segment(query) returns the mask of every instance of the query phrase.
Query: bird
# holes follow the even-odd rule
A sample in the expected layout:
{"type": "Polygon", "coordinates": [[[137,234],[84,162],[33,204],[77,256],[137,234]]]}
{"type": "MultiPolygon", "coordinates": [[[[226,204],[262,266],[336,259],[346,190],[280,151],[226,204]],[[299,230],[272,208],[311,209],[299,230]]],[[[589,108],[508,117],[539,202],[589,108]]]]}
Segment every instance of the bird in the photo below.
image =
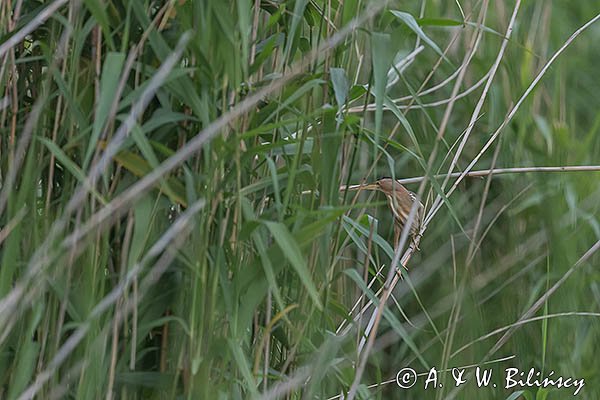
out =
{"type": "MultiPolygon", "coordinates": [[[[383,192],[386,196],[389,206],[394,218],[394,247],[398,246],[401,233],[408,218],[412,207],[415,201],[418,201],[416,194],[408,190],[399,182],[389,177],[382,177],[372,183],[361,185],[355,185],[347,187],[347,190],[373,190],[383,192]]],[[[418,239],[421,221],[424,208],[423,204],[419,201],[417,210],[410,229],[411,240],[414,246],[418,251],[418,239]]]]}

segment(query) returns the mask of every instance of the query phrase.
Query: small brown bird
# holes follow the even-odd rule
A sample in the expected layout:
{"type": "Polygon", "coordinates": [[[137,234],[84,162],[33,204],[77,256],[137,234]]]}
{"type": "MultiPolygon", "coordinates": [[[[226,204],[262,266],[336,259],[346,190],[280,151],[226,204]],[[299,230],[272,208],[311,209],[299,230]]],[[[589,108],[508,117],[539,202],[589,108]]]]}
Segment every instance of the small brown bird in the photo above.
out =
{"type": "MultiPolygon", "coordinates": [[[[394,247],[398,246],[401,233],[410,213],[412,207],[417,198],[413,192],[407,190],[403,185],[389,177],[382,177],[373,183],[348,187],[348,190],[377,190],[383,192],[386,196],[395,221],[394,228],[394,247]]],[[[417,235],[418,237],[424,206],[420,201],[410,231],[413,245],[418,249],[417,235]]]]}

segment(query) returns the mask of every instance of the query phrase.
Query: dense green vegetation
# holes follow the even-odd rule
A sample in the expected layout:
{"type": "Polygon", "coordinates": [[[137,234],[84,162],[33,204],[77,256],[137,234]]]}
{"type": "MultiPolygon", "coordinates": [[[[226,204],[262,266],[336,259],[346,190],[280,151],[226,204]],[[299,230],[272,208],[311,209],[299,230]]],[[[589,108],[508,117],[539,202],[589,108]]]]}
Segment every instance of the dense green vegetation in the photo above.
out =
{"type": "Polygon", "coordinates": [[[600,399],[600,274],[598,270],[600,238],[600,84],[598,77],[600,30],[595,2],[445,1],[276,0],[66,1],[8,0],[0,3],[0,399],[148,399],[352,398],[371,399],[562,399],[572,397],[575,388],[506,387],[501,377],[507,367],[586,380],[577,398],[600,399]],[[346,185],[370,182],[381,176],[418,179],[403,181],[426,205],[419,251],[393,246],[393,218],[382,193],[344,190],[346,185]],[[497,387],[476,387],[472,368],[465,370],[466,383],[456,388],[451,372],[439,372],[441,387],[424,389],[425,375],[411,389],[398,388],[396,373],[407,366],[420,373],[471,365],[492,368],[497,387]],[[471,177],[460,173],[495,168],[515,168],[471,177]],[[583,171],[525,168],[586,166],[583,171]]]}

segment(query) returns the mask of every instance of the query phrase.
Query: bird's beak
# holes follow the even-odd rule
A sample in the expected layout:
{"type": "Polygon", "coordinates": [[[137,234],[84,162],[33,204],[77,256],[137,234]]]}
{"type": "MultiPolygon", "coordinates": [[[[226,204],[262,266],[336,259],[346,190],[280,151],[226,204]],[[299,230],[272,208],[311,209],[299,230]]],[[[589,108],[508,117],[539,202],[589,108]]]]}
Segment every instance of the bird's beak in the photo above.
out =
{"type": "Polygon", "coordinates": [[[360,185],[361,184],[357,185],[344,186],[340,187],[340,190],[358,191],[359,190],[378,190],[379,188],[377,184],[375,183],[370,183],[372,184],[360,185]]]}

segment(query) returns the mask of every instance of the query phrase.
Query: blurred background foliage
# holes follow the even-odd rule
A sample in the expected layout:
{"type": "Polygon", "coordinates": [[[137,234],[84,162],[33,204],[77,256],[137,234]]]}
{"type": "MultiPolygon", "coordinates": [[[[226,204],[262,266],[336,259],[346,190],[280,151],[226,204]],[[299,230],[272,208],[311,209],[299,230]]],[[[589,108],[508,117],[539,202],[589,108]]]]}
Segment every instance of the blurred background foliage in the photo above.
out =
{"type": "MultiPolygon", "coordinates": [[[[360,357],[358,346],[371,309],[359,318],[352,305],[367,291],[371,297],[382,284],[392,258],[393,221],[382,194],[340,192],[340,186],[375,180],[378,176],[416,177],[446,172],[469,123],[504,38],[516,2],[475,1],[247,0],[230,1],[8,0],[0,4],[0,398],[147,399],[338,398],[350,389],[360,357]],[[478,31],[483,34],[468,65],[463,62],[478,31]],[[465,69],[456,99],[451,93],[463,64],[465,69]],[[436,154],[432,155],[442,123],[446,126],[436,154]],[[159,171],[151,183],[143,184],[153,172],[159,171]],[[365,286],[381,271],[370,290],[365,286]],[[454,107],[443,122],[449,102],[454,107]]],[[[517,358],[490,365],[498,372],[509,366],[586,379],[580,398],[599,399],[600,288],[594,244],[600,239],[600,172],[528,173],[464,179],[428,225],[418,251],[394,292],[361,379],[357,398],[508,398],[514,390],[454,385],[450,375],[443,375],[444,388],[400,390],[393,381],[398,370],[408,366],[420,371],[473,364],[513,355],[517,358]],[[534,315],[538,321],[514,324],[566,274],[571,274],[534,315]],[[509,337],[496,349],[499,328],[512,326],[509,337]],[[584,263],[575,264],[592,247],[584,263]],[[557,315],[582,311],[590,315],[557,315]]],[[[593,165],[600,162],[600,82],[598,78],[600,25],[594,23],[567,47],[474,168],[593,165]]],[[[520,4],[512,33],[476,123],[454,170],[463,172],[557,49],[600,10],[594,2],[537,1],[520,4]]],[[[572,395],[571,389],[547,390],[525,387],[519,399],[557,399],[572,395]]],[[[440,189],[428,182],[422,193],[427,208],[440,189]]]]}

